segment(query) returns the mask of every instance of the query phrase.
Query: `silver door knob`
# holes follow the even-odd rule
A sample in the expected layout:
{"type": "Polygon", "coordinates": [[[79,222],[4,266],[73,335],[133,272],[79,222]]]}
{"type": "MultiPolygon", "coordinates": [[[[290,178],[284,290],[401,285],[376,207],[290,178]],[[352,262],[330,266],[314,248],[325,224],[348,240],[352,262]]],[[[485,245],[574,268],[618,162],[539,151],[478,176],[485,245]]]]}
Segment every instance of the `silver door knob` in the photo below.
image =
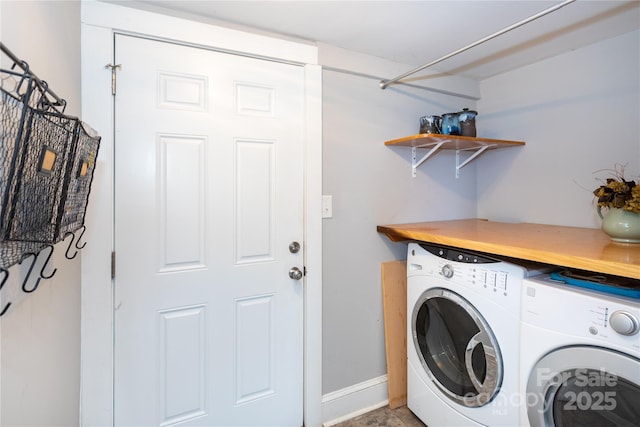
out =
{"type": "Polygon", "coordinates": [[[294,280],[298,280],[302,279],[303,275],[303,273],[300,269],[296,267],[292,267],[289,271],[289,277],[294,280]]]}

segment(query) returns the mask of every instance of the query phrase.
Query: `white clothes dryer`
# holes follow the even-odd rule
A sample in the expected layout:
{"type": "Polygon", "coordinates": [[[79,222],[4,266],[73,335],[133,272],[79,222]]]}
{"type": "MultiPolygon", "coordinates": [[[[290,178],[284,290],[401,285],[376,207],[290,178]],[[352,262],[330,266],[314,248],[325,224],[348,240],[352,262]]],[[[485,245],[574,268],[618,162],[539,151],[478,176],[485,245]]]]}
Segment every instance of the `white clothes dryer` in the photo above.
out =
{"type": "Polygon", "coordinates": [[[519,327],[521,283],[528,271],[523,267],[486,256],[449,248],[411,242],[408,246],[407,269],[407,340],[408,367],[407,376],[408,388],[407,405],[428,426],[519,426],[519,409],[508,405],[508,397],[518,392],[518,371],[519,327]]]}
{"type": "Polygon", "coordinates": [[[640,426],[640,300],[618,296],[559,283],[545,275],[523,280],[520,358],[521,378],[520,382],[521,416],[524,425],[535,427],[548,426],[613,427],[640,426]]]}

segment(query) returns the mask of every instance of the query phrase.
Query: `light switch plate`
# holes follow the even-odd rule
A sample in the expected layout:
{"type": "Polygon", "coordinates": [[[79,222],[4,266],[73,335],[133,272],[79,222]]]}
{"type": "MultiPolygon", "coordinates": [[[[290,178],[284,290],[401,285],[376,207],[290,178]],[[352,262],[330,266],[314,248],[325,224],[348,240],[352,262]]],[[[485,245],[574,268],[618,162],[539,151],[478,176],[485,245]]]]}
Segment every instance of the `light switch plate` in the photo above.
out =
{"type": "Polygon", "coordinates": [[[330,195],[323,195],[322,198],[322,218],[332,218],[332,196],[330,195]]]}

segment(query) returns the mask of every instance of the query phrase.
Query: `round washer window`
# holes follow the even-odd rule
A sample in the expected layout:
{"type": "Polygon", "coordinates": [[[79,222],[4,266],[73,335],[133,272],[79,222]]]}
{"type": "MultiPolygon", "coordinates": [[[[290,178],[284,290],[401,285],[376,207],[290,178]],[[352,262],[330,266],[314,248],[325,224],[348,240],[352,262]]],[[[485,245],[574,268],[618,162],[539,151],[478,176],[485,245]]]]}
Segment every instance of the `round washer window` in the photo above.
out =
{"type": "Polygon", "coordinates": [[[483,406],[491,401],[501,386],[503,373],[499,346],[487,323],[478,311],[466,299],[448,289],[435,288],[423,292],[413,310],[412,323],[413,341],[424,369],[431,379],[445,395],[457,403],[469,407],[483,406]]]}

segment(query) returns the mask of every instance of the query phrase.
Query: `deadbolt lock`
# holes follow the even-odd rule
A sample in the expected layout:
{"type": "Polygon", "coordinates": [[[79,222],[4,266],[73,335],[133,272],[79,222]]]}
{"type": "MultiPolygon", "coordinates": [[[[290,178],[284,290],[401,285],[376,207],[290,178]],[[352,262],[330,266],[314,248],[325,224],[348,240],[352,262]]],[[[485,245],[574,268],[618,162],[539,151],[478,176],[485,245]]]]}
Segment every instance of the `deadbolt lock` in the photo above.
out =
{"type": "Polygon", "coordinates": [[[300,248],[300,244],[296,241],[294,241],[290,243],[289,247],[289,251],[294,254],[299,252],[300,248]]]}

